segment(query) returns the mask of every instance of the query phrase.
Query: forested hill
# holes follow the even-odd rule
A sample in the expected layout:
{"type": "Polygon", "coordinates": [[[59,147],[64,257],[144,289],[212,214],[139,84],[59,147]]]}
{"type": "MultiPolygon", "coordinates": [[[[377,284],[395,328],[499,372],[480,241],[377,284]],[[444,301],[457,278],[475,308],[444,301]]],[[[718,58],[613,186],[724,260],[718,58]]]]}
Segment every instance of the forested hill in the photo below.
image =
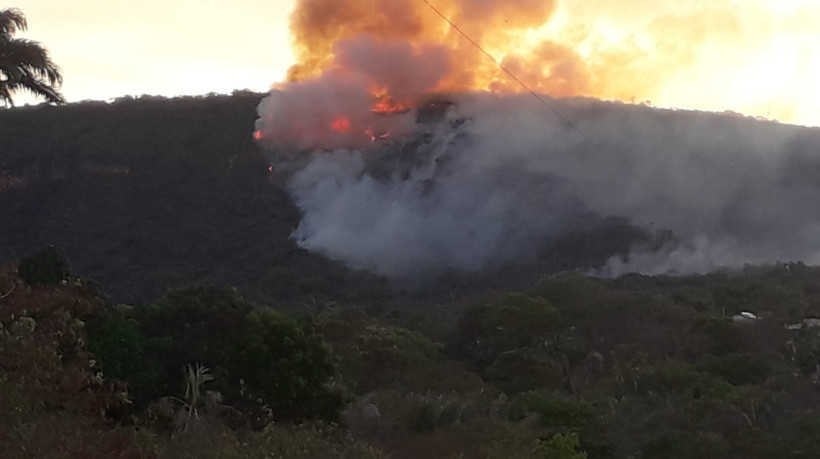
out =
{"type": "Polygon", "coordinates": [[[250,139],[259,93],[199,98],[126,100],[0,111],[0,411],[0,457],[235,458],[242,457],[335,458],[415,458],[419,457],[605,459],[652,458],[815,459],[820,438],[820,268],[786,262],[696,276],[627,276],[605,280],[562,271],[623,249],[618,241],[639,238],[628,224],[616,222],[600,232],[575,233],[550,247],[535,261],[468,277],[450,273],[426,289],[434,298],[398,295],[381,278],[351,270],[298,248],[289,237],[300,213],[268,176],[267,165],[250,139]],[[37,250],[52,243],[69,255],[72,270],[59,250],[37,250]],[[198,283],[213,286],[166,290],[198,283]]]}
{"type": "Polygon", "coordinates": [[[304,294],[356,295],[360,287],[370,290],[379,282],[298,248],[288,237],[298,221],[298,213],[282,190],[269,182],[267,165],[253,146],[252,133],[257,105],[263,94],[236,91],[232,96],[191,97],[168,99],[152,97],[122,98],[111,103],[85,102],[59,107],[46,106],[24,107],[0,112],[0,260],[17,260],[48,244],[64,249],[77,273],[98,281],[119,301],[152,300],[168,290],[197,283],[233,285],[254,296],[285,299],[304,294]]]}
{"type": "MultiPolygon", "coordinates": [[[[101,283],[116,302],[152,301],[171,289],[198,284],[237,286],[244,294],[265,302],[288,301],[290,305],[320,300],[383,300],[387,291],[387,280],[355,270],[299,248],[289,236],[300,220],[299,212],[268,171],[268,165],[252,136],[257,105],[264,94],[236,90],[233,94],[168,99],[159,97],[120,98],[112,102],[83,102],[58,107],[41,105],[0,111],[0,261],[16,261],[50,244],[65,251],[76,273],[101,283]]],[[[625,222],[613,221],[601,228],[573,233],[546,246],[536,260],[504,266],[480,273],[449,273],[425,282],[422,294],[450,298],[456,292],[481,292],[522,288],[533,283],[544,273],[597,266],[614,254],[626,252],[635,240],[645,237],[625,222]]]]}

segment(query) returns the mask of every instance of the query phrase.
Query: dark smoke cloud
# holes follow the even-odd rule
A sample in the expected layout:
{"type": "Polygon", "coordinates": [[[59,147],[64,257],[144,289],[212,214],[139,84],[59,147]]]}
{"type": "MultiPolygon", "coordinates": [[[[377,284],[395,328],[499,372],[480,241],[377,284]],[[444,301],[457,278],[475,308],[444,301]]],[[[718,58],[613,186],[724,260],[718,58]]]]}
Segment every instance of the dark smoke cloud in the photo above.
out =
{"type": "MultiPolygon", "coordinates": [[[[448,269],[479,270],[510,261],[531,259],[550,241],[599,225],[608,217],[619,217],[650,233],[673,232],[665,245],[636,244],[628,257],[613,256],[598,272],[612,276],[624,273],[704,272],[717,267],[776,261],[820,262],[820,131],[759,121],[739,116],[663,110],[580,99],[547,100],[574,124],[566,123],[531,95],[502,96],[463,94],[449,97],[453,104],[439,120],[407,114],[396,117],[405,130],[383,143],[363,143],[357,148],[303,151],[300,145],[277,144],[272,150],[275,162],[303,161],[287,182],[287,188],[304,217],[293,235],[301,246],[345,263],[397,278],[415,278],[448,269]]],[[[263,117],[283,94],[274,94],[263,108],[263,117]]]]}

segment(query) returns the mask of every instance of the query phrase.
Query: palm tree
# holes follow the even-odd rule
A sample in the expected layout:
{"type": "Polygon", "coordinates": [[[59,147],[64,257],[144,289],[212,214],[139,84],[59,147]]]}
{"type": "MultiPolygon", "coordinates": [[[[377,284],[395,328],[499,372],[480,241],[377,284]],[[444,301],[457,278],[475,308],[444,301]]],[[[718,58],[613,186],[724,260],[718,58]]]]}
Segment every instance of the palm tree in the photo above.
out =
{"type": "Polygon", "coordinates": [[[62,74],[60,68],[52,62],[46,49],[39,42],[13,37],[18,30],[26,30],[27,26],[26,18],[19,9],[0,9],[0,102],[8,106],[13,106],[12,94],[19,91],[26,91],[38,97],[43,97],[48,103],[63,104],[65,100],[58,90],[62,82],[62,74]]]}

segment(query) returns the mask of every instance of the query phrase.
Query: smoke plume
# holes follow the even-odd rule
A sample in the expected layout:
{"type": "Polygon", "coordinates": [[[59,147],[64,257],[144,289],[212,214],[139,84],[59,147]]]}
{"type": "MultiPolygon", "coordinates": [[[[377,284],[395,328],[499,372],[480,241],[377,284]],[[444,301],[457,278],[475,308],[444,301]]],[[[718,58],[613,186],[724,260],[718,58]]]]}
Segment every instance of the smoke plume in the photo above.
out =
{"type": "MultiPolygon", "coordinates": [[[[820,262],[820,141],[819,131],[737,115],[662,109],[577,96],[612,99],[661,94],[710,54],[765,39],[806,9],[766,16],[767,1],[759,0],[742,10],[733,1],[695,2],[670,14],[671,2],[627,2],[621,13],[645,25],[645,35],[603,39],[601,31],[581,27],[603,21],[595,12],[569,19],[565,5],[541,1],[448,0],[432,3],[476,43],[470,43],[421,0],[300,1],[293,14],[292,29],[298,62],[289,81],[277,84],[258,109],[257,136],[276,169],[284,172],[287,190],[304,215],[293,235],[302,247],[359,268],[402,279],[420,278],[448,270],[478,270],[550,255],[548,248],[575,234],[603,229],[615,222],[635,228],[626,251],[611,254],[596,268],[601,274],[701,272],[724,266],[777,261],[820,262]],[[501,63],[539,96],[526,92],[475,47],[503,57],[501,63]],[[672,39],[671,30],[684,34],[683,42],[672,39]],[[682,26],[699,16],[695,29],[682,26]]],[[[602,15],[613,8],[593,0],[578,3],[599,4],[602,15]]]]}
{"type": "MultiPolygon", "coordinates": [[[[434,7],[534,91],[558,97],[588,96],[606,100],[651,101],[655,106],[717,111],[729,110],[804,125],[820,125],[815,107],[820,105],[820,93],[815,82],[820,80],[820,55],[815,44],[820,40],[820,3],[801,0],[619,0],[427,0],[434,7]]],[[[452,67],[433,89],[440,91],[491,91],[516,92],[523,90],[458,31],[447,24],[424,0],[299,0],[291,17],[291,34],[297,64],[291,68],[289,82],[312,78],[338,66],[337,53],[339,42],[361,36],[376,42],[402,42],[418,46],[434,44],[445,50],[452,67]]]]}

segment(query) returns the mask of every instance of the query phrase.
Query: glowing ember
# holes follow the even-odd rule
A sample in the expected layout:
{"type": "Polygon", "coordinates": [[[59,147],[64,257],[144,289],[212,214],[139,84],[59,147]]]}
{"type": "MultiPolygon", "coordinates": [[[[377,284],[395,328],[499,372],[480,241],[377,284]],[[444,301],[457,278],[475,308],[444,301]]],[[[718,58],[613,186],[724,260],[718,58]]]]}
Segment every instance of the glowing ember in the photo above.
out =
{"type": "Polygon", "coordinates": [[[410,107],[399,103],[395,103],[392,98],[388,95],[382,95],[378,100],[371,109],[371,112],[376,113],[384,114],[397,113],[403,113],[409,111],[410,107]]]}
{"type": "Polygon", "coordinates": [[[258,141],[259,140],[261,140],[264,136],[262,131],[260,130],[258,130],[253,133],[253,138],[258,141]]]}
{"type": "Polygon", "coordinates": [[[342,133],[347,133],[350,128],[350,122],[349,118],[345,117],[339,117],[334,119],[331,125],[332,129],[337,132],[342,133]]]}

